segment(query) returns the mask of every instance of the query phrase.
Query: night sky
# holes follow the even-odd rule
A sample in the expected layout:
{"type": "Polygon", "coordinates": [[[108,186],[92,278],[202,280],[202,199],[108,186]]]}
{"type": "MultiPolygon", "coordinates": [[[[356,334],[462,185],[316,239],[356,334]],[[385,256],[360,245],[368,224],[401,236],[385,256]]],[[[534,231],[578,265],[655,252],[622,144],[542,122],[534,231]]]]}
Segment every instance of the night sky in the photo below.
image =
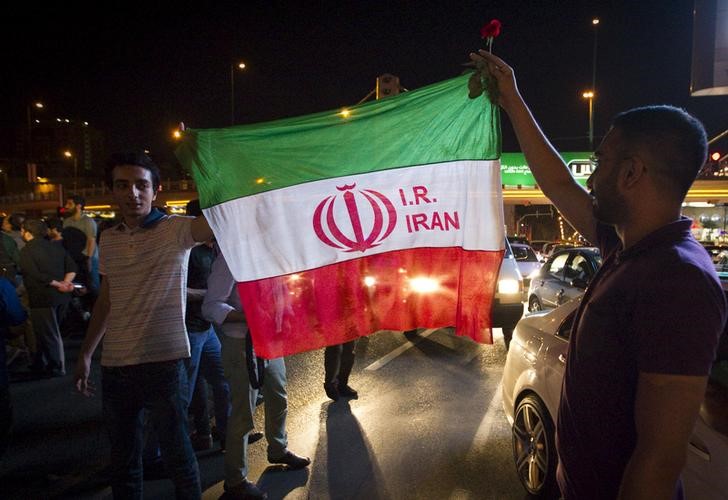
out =
{"type": "MultiPolygon", "coordinates": [[[[235,76],[237,123],[259,122],[353,105],[374,88],[376,76],[386,72],[398,75],[403,86],[411,90],[458,75],[470,51],[484,46],[478,29],[494,17],[503,21],[502,35],[495,40],[494,51],[514,66],[522,93],[549,137],[563,150],[583,150],[587,144],[587,104],[580,93],[591,86],[594,33],[591,18],[599,16],[597,69],[596,136],[603,135],[611,116],[625,108],[652,103],[669,103],[684,107],[703,120],[711,137],[728,127],[728,97],[689,98],[693,1],[592,2],[560,1],[439,1],[427,2],[304,2],[316,6],[304,7],[294,2],[201,2],[180,5],[124,2],[123,7],[109,7],[110,2],[37,7],[13,4],[13,11],[5,10],[0,23],[4,62],[0,86],[0,129],[24,126],[26,104],[38,99],[46,104],[43,114],[85,120],[104,133],[109,151],[132,147],[146,147],[159,158],[170,158],[174,145],[169,136],[179,120],[196,129],[230,125],[230,64],[240,58],[249,68],[235,76]]],[[[503,126],[505,152],[518,149],[506,119],[503,126]]]]}

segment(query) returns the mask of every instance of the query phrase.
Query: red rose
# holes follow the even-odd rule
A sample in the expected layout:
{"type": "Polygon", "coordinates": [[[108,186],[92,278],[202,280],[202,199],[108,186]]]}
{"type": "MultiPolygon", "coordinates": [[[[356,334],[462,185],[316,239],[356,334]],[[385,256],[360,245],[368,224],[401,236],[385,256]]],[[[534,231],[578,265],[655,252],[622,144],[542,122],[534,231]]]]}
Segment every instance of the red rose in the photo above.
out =
{"type": "Polygon", "coordinates": [[[482,27],[480,31],[481,37],[484,39],[497,37],[500,33],[501,26],[501,22],[497,19],[493,19],[482,27]]]}

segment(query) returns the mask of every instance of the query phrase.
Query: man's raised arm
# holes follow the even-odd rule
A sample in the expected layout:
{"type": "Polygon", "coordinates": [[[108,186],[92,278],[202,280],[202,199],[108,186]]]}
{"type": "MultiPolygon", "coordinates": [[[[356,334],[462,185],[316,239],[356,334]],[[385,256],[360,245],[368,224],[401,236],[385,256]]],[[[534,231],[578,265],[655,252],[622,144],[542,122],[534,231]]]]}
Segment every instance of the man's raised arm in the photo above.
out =
{"type": "Polygon", "coordinates": [[[559,155],[542,132],[519,92],[512,68],[501,59],[482,49],[477,53],[471,53],[470,57],[478,71],[491,75],[497,82],[498,88],[499,104],[505,110],[509,117],[527,162],[540,188],[572,225],[576,229],[592,244],[596,244],[596,220],[593,214],[591,197],[573,178],[559,155]]]}

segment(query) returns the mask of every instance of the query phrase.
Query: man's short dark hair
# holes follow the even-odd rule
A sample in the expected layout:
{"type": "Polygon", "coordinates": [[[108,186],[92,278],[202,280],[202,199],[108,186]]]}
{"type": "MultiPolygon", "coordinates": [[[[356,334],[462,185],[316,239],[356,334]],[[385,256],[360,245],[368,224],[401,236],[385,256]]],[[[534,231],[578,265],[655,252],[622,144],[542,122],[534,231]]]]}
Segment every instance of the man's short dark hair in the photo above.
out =
{"type": "Polygon", "coordinates": [[[42,239],[46,237],[48,232],[48,226],[42,220],[36,219],[28,219],[23,222],[22,226],[24,230],[32,235],[34,239],[42,239]]]}
{"type": "Polygon", "coordinates": [[[60,233],[62,232],[63,228],[63,221],[59,218],[56,217],[52,217],[47,219],[46,223],[49,229],[54,229],[60,233]]]}
{"type": "Polygon", "coordinates": [[[75,205],[80,205],[82,209],[85,207],[85,199],[83,196],[79,195],[72,195],[67,198],[73,201],[75,205]]]}
{"type": "Polygon", "coordinates": [[[202,212],[199,200],[195,199],[189,201],[186,206],[186,215],[196,217],[202,215],[202,212]]]}
{"type": "Polygon", "coordinates": [[[25,220],[25,215],[21,213],[13,213],[8,217],[8,221],[13,231],[19,231],[25,220]]]}
{"type": "Polygon", "coordinates": [[[125,165],[138,166],[150,171],[154,191],[157,191],[160,184],[160,172],[158,167],[146,153],[138,151],[131,151],[112,154],[106,166],[106,180],[110,189],[113,189],[113,171],[115,167],[125,165]]]}
{"type": "Polygon", "coordinates": [[[654,167],[667,184],[672,186],[677,194],[684,197],[707,159],[707,136],[702,123],[683,109],[667,105],[657,105],[631,109],[616,116],[611,125],[619,131],[627,147],[645,148],[656,161],[654,167]]]}

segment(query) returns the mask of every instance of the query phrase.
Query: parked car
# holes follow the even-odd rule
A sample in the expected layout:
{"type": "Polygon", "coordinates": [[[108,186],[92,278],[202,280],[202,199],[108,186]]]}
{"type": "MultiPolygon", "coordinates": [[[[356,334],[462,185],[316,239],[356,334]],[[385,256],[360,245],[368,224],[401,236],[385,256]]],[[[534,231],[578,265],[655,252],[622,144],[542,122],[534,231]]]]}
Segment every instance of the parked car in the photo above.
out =
{"type": "Polygon", "coordinates": [[[531,275],[528,293],[528,310],[532,312],[556,307],[582,294],[602,263],[598,248],[588,247],[572,247],[553,254],[541,267],[538,271],[531,275]]]}
{"type": "MultiPolygon", "coordinates": [[[[507,357],[502,380],[503,407],[507,418],[512,427],[513,456],[518,476],[527,492],[539,498],[558,498],[555,474],[557,459],[555,444],[555,427],[566,360],[568,341],[574,316],[581,296],[557,308],[527,315],[517,325],[507,357]]],[[[687,460],[682,476],[687,499],[715,500],[728,498],[728,436],[719,432],[705,421],[705,404],[689,442],[687,460]]]]}
{"type": "Polygon", "coordinates": [[[717,263],[721,253],[728,250],[728,246],[722,245],[706,242],[701,242],[706,250],[710,255],[714,263],[717,263]]]}
{"type": "Polygon", "coordinates": [[[524,280],[524,288],[528,288],[530,280],[529,276],[540,268],[542,264],[542,261],[533,249],[529,245],[516,243],[511,243],[511,248],[520,272],[524,280]]]}
{"type": "Polygon", "coordinates": [[[498,281],[492,307],[492,326],[502,329],[506,347],[509,346],[513,331],[524,312],[523,302],[525,297],[523,279],[509,242],[506,238],[503,260],[499,272],[498,281]]]}

